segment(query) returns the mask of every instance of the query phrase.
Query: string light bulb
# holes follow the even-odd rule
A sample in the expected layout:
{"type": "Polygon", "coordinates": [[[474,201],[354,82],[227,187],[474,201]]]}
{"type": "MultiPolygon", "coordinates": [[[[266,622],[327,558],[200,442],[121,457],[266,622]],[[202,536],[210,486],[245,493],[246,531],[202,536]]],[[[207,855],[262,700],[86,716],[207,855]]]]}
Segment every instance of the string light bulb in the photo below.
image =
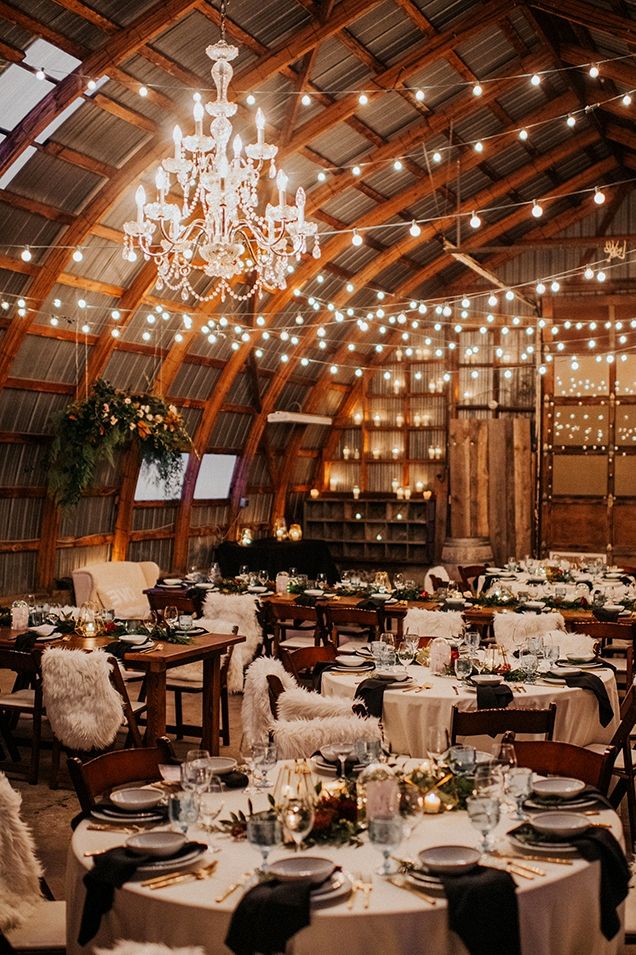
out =
{"type": "Polygon", "coordinates": [[[306,93],[301,97],[301,102],[303,106],[309,106],[311,103],[311,97],[306,93]]]}
{"type": "Polygon", "coordinates": [[[368,101],[368,97],[365,93],[361,93],[358,98],[358,103],[363,106],[368,104],[369,100],[368,101]]]}
{"type": "Polygon", "coordinates": [[[353,176],[360,176],[361,174],[361,167],[358,165],[354,165],[351,171],[353,176]]]}
{"type": "Polygon", "coordinates": [[[425,93],[423,90],[419,89],[415,92],[415,97],[416,101],[421,102],[423,102],[425,98],[425,93]]]}
{"type": "Polygon", "coordinates": [[[622,98],[622,104],[626,107],[630,106],[632,102],[632,98],[630,94],[631,93],[626,93],[622,98]]]}
{"type": "Polygon", "coordinates": [[[246,98],[246,104],[249,106],[254,106],[256,102],[256,97],[252,94],[248,94],[246,98]]]}
{"type": "Polygon", "coordinates": [[[412,220],[409,230],[409,234],[414,238],[418,237],[421,233],[421,229],[415,220],[412,220]]]}
{"type": "Polygon", "coordinates": [[[600,72],[598,64],[592,64],[589,69],[589,76],[594,79],[598,78],[600,72]]]}
{"type": "Polygon", "coordinates": [[[77,262],[81,262],[83,259],[83,254],[80,248],[76,248],[73,253],[72,256],[73,261],[77,262]]]}
{"type": "Polygon", "coordinates": [[[570,128],[574,128],[576,124],[576,119],[574,115],[570,114],[568,114],[568,116],[566,120],[566,125],[570,128]]]}
{"type": "Polygon", "coordinates": [[[436,150],[433,154],[432,157],[433,162],[437,163],[441,163],[442,159],[442,156],[440,152],[436,150]]]}
{"type": "Polygon", "coordinates": [[[522,128],[519,132],[518,136],[520,140],[525,141],[528,139],[528,131],[524,128],[522,128]]]}
{"type": "Polygon", "coordinates": [[[393,164],[393,169],[396,171],[400,171],[403,169],[403,165],[400,159],[396,159],[393,164]]]}
{"type": "Polygon", "coordinates": [[[358,247],[363,244],[363,238],[355,228],[352,235],[352,245],[358,247]]]}
{"type": "Polygon", "coordinates": [[[481,225],[481,220],[476,211],[473,211],[469,221],[469,225],[474,229],[478,229],[481,225]]]}
{"type": "Polygon", "coordinates": [[[32,259],[32,254],[29,247],[27,245],[21,253],[21,259],[25,262],[30,262],[32,259]]]}
{"type": "Polygon", "coordinates": [[[594,278],[594,271],[591,266],[588,265],[585,269],[583,274],[585,279],[589,281],[590,280],[594,278]]]}
{"type": "Polygon", "coordinates": [[[536,218],[540,218],[543,214],[543,208],[537,200],[533,200],[532,205],[532,215],[536,218]]]}
{"type": "Polygon", "coordinates": [[[148,96],[148,91],[147,86],[143,85],[139,87],[138,93],[140,97],[145,98],[148,96]]]}
{"type": "Polygon", "coordinates": [[[536,87],[540,86],[542,80],[541,76],[537,73],[534,73],[531,77],[530,81],[532,86],[536,87]]]}
{"type": "Polygon", "coordinates": [[[483,89],[481,85],[477,83],[472,87],[472,92],[475,97],[481,97],[483,93],[483,89]]]}
{"type": "Polygon", "coordinates": [[[598,205],[602,205],[605,201],[605,193],[597,186],[595,186],[594,193],[594,202],[598,205]]]}
{"type": "Polygon", "coordinates": [[[484,148],[483,144],[481,141],[477,141],[474,145],[474,150],[478,153],[482,153],[484,148]]]}

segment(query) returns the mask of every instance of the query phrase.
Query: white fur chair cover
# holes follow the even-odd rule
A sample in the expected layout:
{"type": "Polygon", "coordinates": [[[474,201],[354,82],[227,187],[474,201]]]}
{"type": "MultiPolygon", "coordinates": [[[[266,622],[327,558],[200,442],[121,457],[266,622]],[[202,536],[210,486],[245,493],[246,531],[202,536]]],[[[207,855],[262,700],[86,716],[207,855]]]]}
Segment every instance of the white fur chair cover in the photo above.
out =
{"type": "Polygon", "coordinates": [[[273,724],[274,741],[277,747],[279,759],[307,758],[323,746],[330,743],[343,742],[359,739],[369,740],[381,738],[379,722],[376,718],[361,718],[352,716],[328,717],[308,720],[278,721],[273,724]]]}
{"type": "Polygon", "coordinates": [[[310,691],[302,687],[293,687],[282,693],[278,699],[278,719],[289,721],[307,719],[314,719],[320,717],[352,717],[352,706],[350,701],[333,697],[323,697],[319,693],[310,691]]]}
{"type": "Polygon", "coordinates": [[[247,594],[224,594],[209,591],[205,599],[202,618],[196,623],[214,633],[231,633],[234,626],[239,625],[238,633],[246,638],[246,642],[235,645],[228,672],[228,690],[232,693],[240,693],[243,689],[245,668],[253,659],[257,649],[262,640],[262,631],[257,619],[255,609],[255,597],[247,594]]]}
{"type": "Polygon", "coordinates": [[[62,744],[74,750],[87,751],[106,748],[113,742],[123,719],[122,699],[110,682],[111,665],[106,654],[100,651],[88,653],[78,650],[70,650],[51,647],[43,653],[41,661],[43,701],[52,730],[62,744]]]}
{"type": "Polygon", "coordinates": [[[20,817],[21,795],[11,787],[4,773],[0,773],[0,929],[4,934],[22,925],[31,917],[41,900],[39,880],[42,870],[35,854],[35,847],[31,832],[20,817]]]}
{"type": "Polygon", "coordinates": [[[246,673],[241,713],[243,734],[245,738],[254,741],[266,739],[269,732],[274,728],[275,722],[270,709],[267,679],[268,674],[274,674],[280,678],[285,690],[298,687],[294,678],[283,667],[279,660],[267,657],[260,657],[251,664],[246,673]]]}
{"type": "Polygon", "coordinates": [[[139,942],[123,939],[119,939],[112,948],[94,948],[94,955],[205,955],[204,949],[198,946],[173,948],[159,943],[139,942]]]}
{"type": "Polygon", "coordinates": [[[427,636],[451,638],[457,638],[461,632],[464,624],[460,611],[431,611],[420,608],[409,608],[403,623],[404,633],[408,630],[422,636],[427,636]]]}
{"type": "Polygon", "coordinates": [[[532,613],[494,613],[494,634],[496,642],[511,651],[516,648],[515,639],[526,639],[531,636],[539,634],[545,634],[552,631],[564,631],[564,617],[559,613],[540,614],[532,613]]]}

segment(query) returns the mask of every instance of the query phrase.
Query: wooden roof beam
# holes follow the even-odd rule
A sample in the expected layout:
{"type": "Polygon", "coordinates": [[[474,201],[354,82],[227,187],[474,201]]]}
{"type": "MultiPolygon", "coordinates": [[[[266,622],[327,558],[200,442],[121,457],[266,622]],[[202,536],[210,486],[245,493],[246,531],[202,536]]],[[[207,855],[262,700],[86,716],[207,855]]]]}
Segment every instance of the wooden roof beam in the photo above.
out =
{"type": "Polygon", "coordinates": [[[636,43],[636,21],[630,18],[621,16],[608,10],[580,0],[528,0],[528,6],[546,12],[553,16],[585,27],[603,33],[612,37],[619,36],[627,42],[636,43]]]}

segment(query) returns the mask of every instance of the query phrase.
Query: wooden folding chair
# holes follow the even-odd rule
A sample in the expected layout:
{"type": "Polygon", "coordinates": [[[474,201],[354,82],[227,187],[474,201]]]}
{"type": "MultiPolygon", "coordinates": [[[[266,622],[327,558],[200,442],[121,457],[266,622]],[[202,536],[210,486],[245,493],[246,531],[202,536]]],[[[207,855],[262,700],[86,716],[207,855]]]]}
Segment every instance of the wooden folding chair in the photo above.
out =
{"type": "Polygon", "coordinates": [[[458,565],[458,571],[462,585],[464,590],[470,590],[473,594],[476,593],[476,584],[479,577],[487,573],[487,564],[476,564],[474,565],[458,565]]]}
{"type": "Polygon", "coordinates": [[[155,747],[115,750],[102,754],[84,762],[76,756],[69,757],[67,761],[68,771],[82,810],[87,813],[93,810],[100,797],[115,788],[134,782],[149,782],[161,779],[160,764],[175,764],[177,760],[170,740],[166,737],[158,737],[155,747]]]}
{"type": "Polygon", "coordinates": [[[312,646],[319,646],[323,641],[323,633],[316,607],[300,605],[295,603],[279,602],[272,601],[269,605],[274,625],[273,648],[273,655],[278,656],[280,644],[285,643],[287,647],[295,649],[301,647],[312,646]]]}
{"type": "Polygon", "coordinates": [[[0,737],[7,751],[0,744],[0,769],[7,770],[25,777],[30,784],[38,784],[42,721],[43,715],[41,675],[36,661],[30,652],[23,652],[8,648],[0,648],[0,670],[12,671],[16,676],[14,690],[0,695],[0,737]],[[22,762],[18,741],[13,733],[17,719],[24,715],[30,717],[32,722],[31,735],[31,754],[28,766],[22,762]]]}
{"type": "MultiPolygon", "coordinates": [[[[342,637],[369,642],[379,639],[380,634],[387,628],[387,615],[382,607],[371,609],[362,608],[352,605],[333,606],[328,604],[324,608],[326,629],[329,641],[337,648],[342,637]]],[[[404,613],[399,619],[399,625],[403,623],[404,613]]],[[[396,631],[396,639],[401,636],[401,631],[396,631]]]]}
{"type": "Polygon", "coordinates": [[[575,621],[568,622],[568,629],[572,632],[588,635],[598,643],[598,655],[607,659],[614,667],[616,671],[616,680],[620,695],[624,696],[632,685],[634,678],[634,649],[636,637],[636,629],[633,623],[575,621]]]}
{"type": "Polygon", "coordinates": [[[495,736],[508,732],[538,735],[543,734],[545,739],[552,740],[557,707],[555,703],[551,703],[547,709],[497,708],[478,710],[461,710],[455,705],[452,709],[450,737],[452,745],[456,743],[457,737],[478,736],[486,735],[495,736]]]}
{"type": "Polygon", "coordinates": [[[520,741],[514,740],[514,744],[518,765],[529,768],[542,775],[553,775],[573,777],[581,780],[587,784],[595,787],[603,794],[607,796],[613,767],[618,751],[616,747],[609,744],[600,753],[569,743],[553,741],[520,741]]]}
{"type": "Polygon", "coordinates": [[[290,650],[281,645],[279,649],[279,658],[285,670],[293,676],[300,685],[312,688],[312,671],[317,662],[332,662],[337,657],[337,649],[330,644],[325,646],[307,647],[294,650],[290,650]]]}

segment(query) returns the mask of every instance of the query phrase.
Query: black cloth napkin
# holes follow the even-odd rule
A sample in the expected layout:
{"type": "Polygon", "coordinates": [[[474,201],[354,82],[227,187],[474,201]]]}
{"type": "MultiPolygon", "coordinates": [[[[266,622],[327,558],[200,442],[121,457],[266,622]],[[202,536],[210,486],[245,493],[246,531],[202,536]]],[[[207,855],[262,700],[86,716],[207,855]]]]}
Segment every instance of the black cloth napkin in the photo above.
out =
{"type": "Polygon", "coordinates": [[[492,955],[497,952],[503,955],[520,955],[521,951],[517,900],[514,880],[508,872],[483,866],[478,866],[467,874],[455,876],[440,876],[448,902],[448,927],[459,936],[471,955],[492,955]]]}
{"type": "Polygon", "coordinates": [[[610,941],[620,929],[621,925],[616,909],[627,896],[630,877],[629,867],[622,849],[612,833],[605,829],[591,828],[571,840],[586,861],[600,861],[601,870],[600,890],[601,929],[604,936],[610,941]]]}
{"type": "Polygon", "coordinates": [[[103,648],[105,652],[119,660],[122,660],[126,652],[132,649],[131,645],[118,640],[114,640],[108,644],[103,648]]]}
{"type": "Polygon", "coordinates": [[[393,680],[383,680],[371,677],[362,681],[358,686],[355,693],[355,699],[360,699],[365,705],[369,715],[380,718],[382,714],[383,700],[384,693],[387,688],[392,686],[401,681],[393,680]]]}
{"type": "Polygon", "coordinates": [[[238,771],[234,771],[224,775],[222,778],[225,786],[230,789],[237,789],[246,787],[249,780],[247,775],[238,771]]]}
{"type": "Polygon", "coordinates": [[[30,653],[34,648],[38,639],[38,634],[31,631],[20,634],[16,639],[14,645],[15,651],[30,653]]]}
{"type": "Polygon", "coordinates": [[[506,708],[513,699],[513,693],[510,687],[502,684],[503,685],[491,686],[477,685],[477,709],[506,708]]]}
{"type": "Polygon", "coordinates": [[[579,674],[564,675],[563,679],[568,687],[573,688],[581,688],[591,691],[596,696],[598,703],[599,721],[603,727],[607,726],[612,721],[614,714],[606,689],[602,680],[594,674],[590,673],[577,673],[579,674]]]}
{"type": "Polygon", "coordinates": [[[336,664],[333,662],[320,661],[315,663],[313,667],[311,676],[312,682],[312,688],[317,692],[321,692],[322,674],[326,671],[333,669],[336,664]]]}
{"type": "Polygon", "coordinates": [[[284,952],[289,939],[310,923],[310,897],[311,883],[307,881],[280,882],[272,880],[257,885],[245,894],[233,912],[225,943],[236,955],[272,955],[284,952]]]}
{"type": "MultiPolygon", "coordinates": [[[[153,857],[134,853],[123,846],[118,846],[95,857],[93,868],[86,873],[83,879],[86,890],[86,894],[78,938],[78,945],[85,945],[92,940],[99,930],[102,916],[110,910],[113,904],[115,889],[119,888],[135,874],[140,865],[153,861],[153,857]]],[[[195,846],[203,846],[203,843],[188,842],[172,857],[175,861],[192,850],[195,846]]]]}

